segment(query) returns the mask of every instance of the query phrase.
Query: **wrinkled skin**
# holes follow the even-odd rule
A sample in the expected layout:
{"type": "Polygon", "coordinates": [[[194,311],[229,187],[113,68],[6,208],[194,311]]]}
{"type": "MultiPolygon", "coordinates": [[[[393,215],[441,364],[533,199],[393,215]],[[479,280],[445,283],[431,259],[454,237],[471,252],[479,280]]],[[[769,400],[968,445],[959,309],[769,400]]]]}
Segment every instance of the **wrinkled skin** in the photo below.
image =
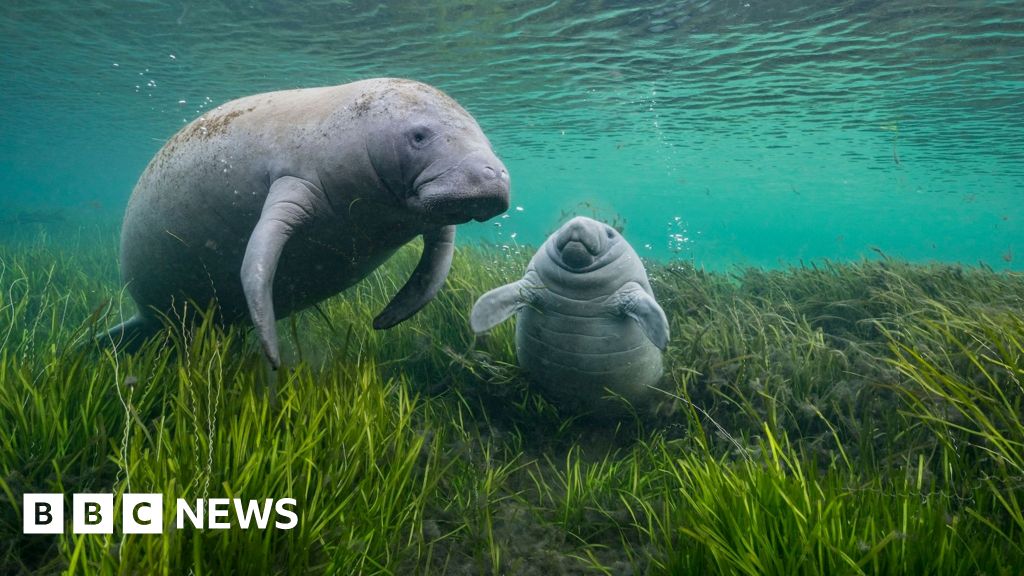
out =
{"type": "Polygon", "coordinates": [[[455,224],[490,218],[508,209],[510,188],[508,173],[474,119],[451,98],[426,84],[400,79],[374,79],[338,86],[258,94],[227,103],[186,126],[158,152],[139,179],[126,209],[121,242],[122,277],[140,310],[134,318],[110,331],[102,340],[115,344],[136,343],[159,328],[158,315],[181,316],[186,300],[203,306],[216,299],[221,320],[230,323],[253,323],[270,362],[276,368],[280,362],[274,321],[332,296],[358,282],[414,237],[424,236],[424,254],[413,276],[373,324],[384,329],[411,316],[431,299],[443,283],[452,259],[455,224]]]}
{"type": "Polygon", "coordinates": [[[670,337],[666,316],[655,300],[642,261],[623,237],[608,225],[580,216],[561,227],[538,249],[521,280],[486,292],[474,305],[470,319],[473,330],[482,333],[515,314],[517,359],[521,367],[549,398],[572,409],[614,415],[622,406],[621,399],[643,407],[666,397],[657,389],[662,375],[662,353],[670,337]]]}

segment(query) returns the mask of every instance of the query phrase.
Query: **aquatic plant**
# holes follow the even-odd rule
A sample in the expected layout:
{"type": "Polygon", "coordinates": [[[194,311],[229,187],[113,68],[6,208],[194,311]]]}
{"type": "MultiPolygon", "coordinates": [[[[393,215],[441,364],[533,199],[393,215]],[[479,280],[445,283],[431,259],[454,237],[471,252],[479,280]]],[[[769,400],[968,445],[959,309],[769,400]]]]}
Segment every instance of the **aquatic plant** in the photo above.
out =
{"type": "Polygon", "coordinates": [[[655,291],[673,326],[665,366],[672,388],[658,414],[602,423],[560,412],[532,390],[515,365],[512,322],[476,339],[465,321],[473,301],[486,290],[520,276],[528,256],[473,246],[459,249],[447,284],[435,301],[407,323],[386,333],[369,330],[370,322],[417,261],[416,247],[404,249],[380,271],[334,300],[281,322],[286,368],[270,373],[249,335],[205,321],[193,332],[173,324],[135,355],[112,355],[81,344],[130,310],[117,285],[114,232],[102,230],[5,243],[0,253],[0,574],[39,574],[546,573],[714,573],[767,574],[870,573],[1009,573],[1024,563],[1022,381],[1024,276],[981,268],[911,264],[890,259],[714,274],[680,262],[648,264],[655,291]],[[21,535],[21,494],[28,492],[162,492],[167,506],[177,497],[295,497],[300,520],[296,530],[175,530],[168,514],[164,535],[21,535]]]}

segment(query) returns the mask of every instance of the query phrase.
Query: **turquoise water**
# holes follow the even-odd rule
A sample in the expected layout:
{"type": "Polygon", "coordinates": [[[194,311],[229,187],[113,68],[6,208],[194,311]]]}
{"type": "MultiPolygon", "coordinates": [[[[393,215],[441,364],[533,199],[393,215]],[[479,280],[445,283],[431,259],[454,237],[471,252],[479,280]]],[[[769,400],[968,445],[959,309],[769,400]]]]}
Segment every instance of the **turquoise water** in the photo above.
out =
{"type": "Polygon", "coordinates": [[[513,207],[504,218],[461,227],[460,238],[508,245],[539,244],[567,214],[578,213],[618,221],[639,253],[656,258],[683,257],[709,268],[877,257],[877,251],[917,261],[984,262],[996,269],[1022,269],[1024,235],[1024,2],[819,2],[784,1],[566,2],[53,2],[6,1],[0,11],[0,207],[13,227],[10,215],[36,210],[61,211],[68,219],[54,227],[119,219],[135,181],[154,152],[184,123],[226,100],[263,91],[342,83],[371,76],[403,76],[430,82],[451,94],[477,118],[513,176],[513,207]]]}

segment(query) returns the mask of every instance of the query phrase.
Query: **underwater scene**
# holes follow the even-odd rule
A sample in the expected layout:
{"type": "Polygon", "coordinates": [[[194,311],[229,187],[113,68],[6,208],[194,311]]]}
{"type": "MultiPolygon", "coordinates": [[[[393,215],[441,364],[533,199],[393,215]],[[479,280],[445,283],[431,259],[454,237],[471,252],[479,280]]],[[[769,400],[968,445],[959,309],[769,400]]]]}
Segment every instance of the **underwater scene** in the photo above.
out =
{"type": "Polygon", "coordinates": [[[98,1],[8,0],[0,15],[0,574],[466,574],[1020,574],[1024,563],[1024,264],[1024,4],[1012,1],[733,0],[619,1],[98,1]]]}

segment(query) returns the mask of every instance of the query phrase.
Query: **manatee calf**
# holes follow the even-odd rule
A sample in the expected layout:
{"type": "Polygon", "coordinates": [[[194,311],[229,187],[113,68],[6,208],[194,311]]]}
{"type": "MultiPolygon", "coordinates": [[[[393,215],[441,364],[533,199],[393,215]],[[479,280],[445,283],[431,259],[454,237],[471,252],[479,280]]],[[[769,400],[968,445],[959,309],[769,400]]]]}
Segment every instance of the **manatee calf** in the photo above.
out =
{"type": "Polygon", "coordinates": [[[612,394],[641,405],[659,397],[654,389],[662,376],[662,353],[669,339],[669,328],[665,314],[655,300],[642,262],[628,242],[612,227],[585,217],[576,217],[564,225],[544,243],[531,260],[523,279],[487,292],[474,304],[470,319],[471,327],[479,334],[517,313],[516,345],[519,364],[544,393],[564,405],[600,410],[610,406],[603,398],[612,394]]]}
{"type": "Polygon", "coordinates": [[[180,315],[187,300],[202,306],[215,300],[223,322],[253,324],[266,355],[275,368],[281,364],[274,320],[319,302],[358,282],[414,237],[423,235],[423,255],[411,277],[374,321],[374,328],[387,328],[405,320],[430,301],[446,279],[454,249],[455,224],[489,219],[509,208],[510,176],[473,117],[452,99],[432,86],[403,79],[372,79],[338,86],[265,93],[230,101],[187,125],[164,145],[142,173],[126,208],[121,239],[121,273],[139,313],[102,337],[112,344],[135,342],[159,330],[161,314],[180,315]]]}

